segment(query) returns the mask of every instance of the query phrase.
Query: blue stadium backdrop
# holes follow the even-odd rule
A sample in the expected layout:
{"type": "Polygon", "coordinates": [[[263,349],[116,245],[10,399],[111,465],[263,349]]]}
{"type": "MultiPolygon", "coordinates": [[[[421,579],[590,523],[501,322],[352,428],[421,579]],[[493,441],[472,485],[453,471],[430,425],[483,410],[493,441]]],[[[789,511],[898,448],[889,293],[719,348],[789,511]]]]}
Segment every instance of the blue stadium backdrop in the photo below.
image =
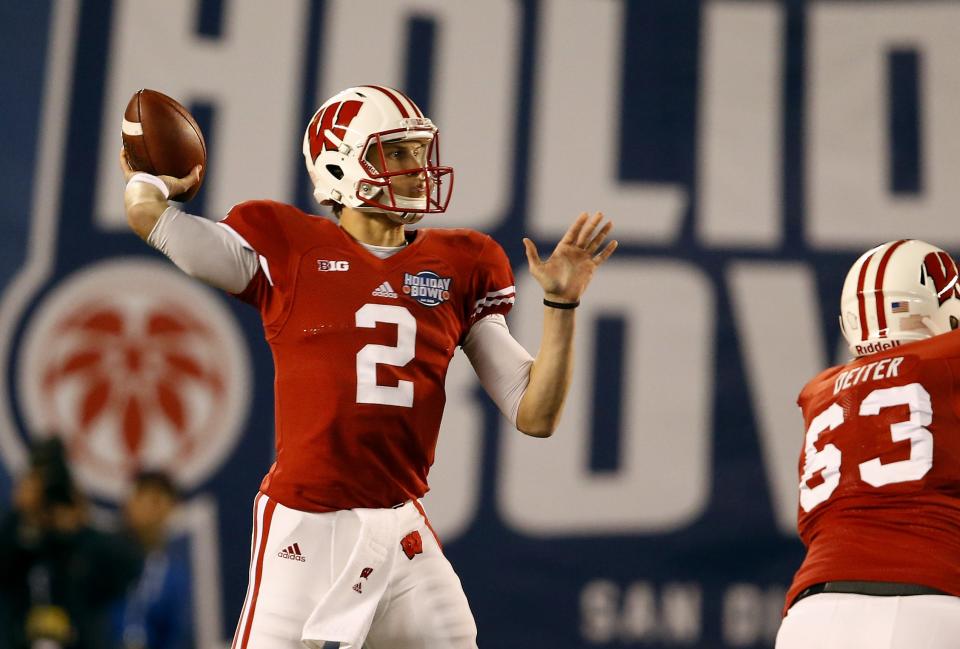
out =
{"type": "Polygon", "coordinates": [[[122,109],[138,87],[157,88],[187,103],[205,130],[210,152],[205,187],[188,209],[217,219],[241,199],[272,198],[314,209],[300,151],[303,127],[320,100],[344,86],[375,82],[404,87],[441,126],[444,156],[458,171],[451,211],[429,223],[489,231],[504,245],[517,271],[518,297],[510,327],[534,351],[542,317],[537,287],[523,268],[522,235],[549,247],[580,210],[603,210],[616,221],[621,248],[596,281],[579,312],[576,374],[561,428],[551,441],[524,439],[494,411],[459,352],[448,378],[449,400],[427,505],[470,597],[485,648],[735,648],[772,646],[785,589],[803,553],[794,531],[796,463],[803,430],[794,399],[806,378],[845,354],[835,326],[841,279],[858,252],[884,240],[911,235],[960,249],[960,181],[960,3],[944,1],[644,0],[282,0],[36,0],[0,6],[0,121],[3,209],[0,230],[0,495],[6,503],[30,437],[57,431],[68,440],[79,480],[105,512],[117,505],[136,462],[171,468],[189,497],[177,526],[191,550],[200,648],[227,647],[246,586],[251,498],[272,460],[272,363],[254,311],[188,279],[125,229],[118,158],[122,109]]]}

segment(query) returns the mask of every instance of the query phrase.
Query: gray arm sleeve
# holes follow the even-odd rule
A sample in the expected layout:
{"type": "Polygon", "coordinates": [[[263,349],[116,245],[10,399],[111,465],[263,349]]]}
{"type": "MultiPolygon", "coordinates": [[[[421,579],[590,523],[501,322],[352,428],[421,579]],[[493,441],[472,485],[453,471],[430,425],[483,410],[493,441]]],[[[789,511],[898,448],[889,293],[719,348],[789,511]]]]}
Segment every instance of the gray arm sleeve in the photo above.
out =
{"type": "Polygon", "coordinates": [[[534,359],[517,340],[512,337],[503,316],[499,314],[493,314],[478,321],[470,328],[462,346],[465,353],[475,370],[485,390],[498,407],[503,415],[515,426],[520,403],[529,383],[531,369],[534,359]]]}
{"type": "Polygon", "coordinates": [[[187,274],[214,287],[233,293],[240,293],[247,287],[259,268],[258,255],[225,227],[201,217],[193,216],[171,206],[161,216],[147,239],[148,244],[161,252],[187,274]]]}

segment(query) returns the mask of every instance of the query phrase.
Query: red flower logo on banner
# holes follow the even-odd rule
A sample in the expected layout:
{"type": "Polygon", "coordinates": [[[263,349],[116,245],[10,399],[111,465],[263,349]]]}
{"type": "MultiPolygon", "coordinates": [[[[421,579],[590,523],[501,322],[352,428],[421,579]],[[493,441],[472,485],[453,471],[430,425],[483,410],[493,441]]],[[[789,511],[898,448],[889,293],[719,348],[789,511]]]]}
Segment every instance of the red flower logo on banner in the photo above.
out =
{"type": "Polygon", "coordinates": [[[98,496],[117,500],[125,496],[132,473],[143,468],[167,470],[185,490],[206,481],[225,460],[243,430],[249,405],[250,369],[246,344],[235,320],[218,295],[174,269],[155,261],[119,259],[99,263],[62,280],[40,305],[25,329],[18,369],[18,392],[26,430],[30,436],[58,435],[64,440],[81,487],[98,496]]]}
{"type": "Polygon", "coordinates": [[[164,310],[149,310],[142,319],[130,317],[121,310],[90,305],[57,326],[57,338],[51,342],[54,352],[43,372],[43,395],[53,403],[64,398],[62,392],[73,392],[71,421],[61,422],[57,429],[66,436],[72,452],[82,456],[97,456],[95,434],[108,430],[126,458],[126,468],[131,471],[139,467],[149,444],[167,447],[167,460],[173,462],[191,451],[200,440],[196,439],[198,422],[191,416],[189,400],[198,398],[216,405],[223,399],[223,379],[218,366],[195,351],[195,345],[209,344],[209,330],[187,314],[168,307],[164,310]],[[150,440],[150,435],[157,435],[165,439],[150,440]]]}

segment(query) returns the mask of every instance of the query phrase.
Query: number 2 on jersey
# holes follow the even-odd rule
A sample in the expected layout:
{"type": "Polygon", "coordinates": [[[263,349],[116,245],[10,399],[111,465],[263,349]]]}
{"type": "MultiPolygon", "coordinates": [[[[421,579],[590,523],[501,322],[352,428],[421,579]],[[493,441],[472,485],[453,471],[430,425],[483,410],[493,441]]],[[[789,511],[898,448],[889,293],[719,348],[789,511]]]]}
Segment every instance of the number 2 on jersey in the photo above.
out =
{"type": "MultiPolygon", "coordinates": [[[[933,435],[927,428],[932,421],[932,403],[928,392],[918,382],[907,385],[874,390],[860,403],[859,417],[878,415],[883,408],[906,405],[910,411],[909,420],[892,424],[889,429],[892,442],[910,441],[910,455],[907,459],[883,464],[877,456],[858,465],[861,480],[875,487],[920,479],[931,469],[933,461],[933,435]]],[[[826,444],[819,452],[815,446],[818,437],[827,430],[834,430],[844,423],[844,410],[839,404],[835,403],[812,420],[805,437],[804,468],[800,484],[800,506],[807,512],[828,499],[839,484],[842,453],[834,443],[826,444]],[[811,488],[809,483],[819,471],[822,482],[811,488]]]]}
{"type": "Polygon", "coordinates": [[[400,380],[396,386],[384,386],[377,384],[377,365],[389,365],[402,367],[414,359],[417,324],[413,315],[406,308],[399,306],[370,303],[363,306],[355,314],[356,327],[375,329],[378,323],[391,323],[397,325],[397,346],[371,344],[365,345],[358,353],[356,359],[357,383],[356,402],[362,403],[412,407],[414,388],[412,381],[400,380]]]}

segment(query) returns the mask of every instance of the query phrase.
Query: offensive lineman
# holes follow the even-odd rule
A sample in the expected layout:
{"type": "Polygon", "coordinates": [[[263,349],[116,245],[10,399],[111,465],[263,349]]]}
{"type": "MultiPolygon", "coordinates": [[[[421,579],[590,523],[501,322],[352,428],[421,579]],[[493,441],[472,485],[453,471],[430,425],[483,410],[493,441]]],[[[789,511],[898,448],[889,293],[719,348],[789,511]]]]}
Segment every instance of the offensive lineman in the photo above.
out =
{"type": "Polygon", "coordinates": [[[957,267],[947,252],[919,240],[890,241],[863,254],[846,276],[841,301],[840,327],[855,358],[846,364],[825,370],[805,386],[798,399],[807,429],[799,467],[800,476],[798,529],[808,552],[787,594],[784,618],[776,642],[777,649],[943,649],[960,647],[960,345],[960,290],[957,267]]]}
{"type": "Polygon", "coordinates": [[[121,153],[121,166],[126,177],[125,206],[130,228],[193,277],[234,294],[259,309],[275,362],[276,458],[255,499],[249,587],[232,649],[290,649],[304,646],[327,649],[475,649],[476,627],[461,586],[434,535],[418,500],[425,494],[444,403],[444,377],[455,348],[461,345],[490,397],[520,431],[539,438],[553,434],[570,380],[575,309],[595,270],[616,250],[615,240],[602,247],[612,225],[600,215],[580,214],[547,260],[542,262],[532,241],[524,240],[529,269],[544,290],[543,337],[534,359],[510,335],[504,317],[516,299],[512,271],[502,248],[488,236],[470,230],[404,229],[428,213],[443,213],[450,199],[454,170],[440,166],[437,128],[404,93],[378,85],[346,89],[325,102],[310,121],[302,147],[318,201],[332,207],[338,222],[305,214],[292,206],[263,200],[237,204],[219,224],[189,215],[166,202],[198,182],[199,168],[183,179],[134,173],[121,153]]]}

